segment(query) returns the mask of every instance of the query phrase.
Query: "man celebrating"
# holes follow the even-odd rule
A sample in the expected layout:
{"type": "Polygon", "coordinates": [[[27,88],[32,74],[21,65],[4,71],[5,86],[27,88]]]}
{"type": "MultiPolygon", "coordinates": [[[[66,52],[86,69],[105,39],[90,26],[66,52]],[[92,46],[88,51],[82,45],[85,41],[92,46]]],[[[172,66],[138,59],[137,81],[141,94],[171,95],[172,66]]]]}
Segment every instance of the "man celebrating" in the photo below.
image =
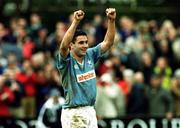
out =
{"type": "Polygon", "coordinates": [[[57,59],[57,67],[60,72],[62,76],[62,84],[64,89],[65,97],[65,103],[63,106],[62,114],[61,116],[62,128],[97,128],[97,124],[96,113],[94,107],[96,96],[96,78],[95,69],[94,65],[104,52],[105,53],[113,44],[115,33],[115,26],[116,10],[113,8],[106,9],[106,14],[108,22],[108,26],[106,34],[103,41],[96,46],[88,49],[88,39],[86,33],[80,30],[76,30],[79,23],[84,17],[85,13],[81,10],[75,11],[74,14],[74,18],[69,28],[64,36],[59,48],[59,53],[57,59]]]}

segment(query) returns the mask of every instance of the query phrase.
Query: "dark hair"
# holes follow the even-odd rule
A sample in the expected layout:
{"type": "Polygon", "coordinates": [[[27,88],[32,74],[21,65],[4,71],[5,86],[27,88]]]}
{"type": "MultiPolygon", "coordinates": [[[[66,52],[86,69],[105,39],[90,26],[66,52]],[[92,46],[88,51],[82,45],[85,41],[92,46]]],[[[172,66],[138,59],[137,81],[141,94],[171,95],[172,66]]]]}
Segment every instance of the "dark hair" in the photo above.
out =
{"type": "Polygon", "coordinates": [[[83,31],[81,29],[77,29],[74,34],[72,41],[74,43],[77,37],[82,35],[87,36],[87,34],[83,31]]]}

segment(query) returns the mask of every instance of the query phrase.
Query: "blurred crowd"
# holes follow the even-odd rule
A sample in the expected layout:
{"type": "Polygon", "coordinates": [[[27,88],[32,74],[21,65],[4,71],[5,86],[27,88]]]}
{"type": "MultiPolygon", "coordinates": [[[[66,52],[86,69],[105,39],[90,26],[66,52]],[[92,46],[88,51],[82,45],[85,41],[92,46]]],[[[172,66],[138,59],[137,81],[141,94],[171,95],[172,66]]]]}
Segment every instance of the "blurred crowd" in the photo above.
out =
{"type": "MultiPolygon", "coordinates": [[[[161,22],[154,20],[145,20],[135,21],[130,17],[126,16],[122,16],[117,18],[117,23],[115,41],[113,46],[108,53],[107,52],[96,65],[97,81],[97,92],[98,90],[96,106],[97,116],[99,119],[110,118],[114,118],[127,115],[130,116],[157,116],[171,118],[176,116],[180,116],[180,31],[180,26],[175,26],[171,20],[165,20],[161,22]]],[[[48,25],[44,23],[41,16],[36,13],[32,13],[29,18],[19,17],[14,17],[8,20],[6,23],[0,21],[0,117],[27,118],[36,118],[41,108],[49,96],[50,89],[58,89],[62,97],[64,97],[60,78],[61,74],[56,69],[56,64],[55,60],[59,45],[68,27],[72,20],[72,15],[69,15],[67,22],[59,21],[54,25],[54,32],[47,31],[48,25]]],[[[87,33],[90,47],[95,46],[102,41],[106,32],[107,23],[103,16],[97,13],[93,18],[84,22],[80,27],[87,33]]]]}

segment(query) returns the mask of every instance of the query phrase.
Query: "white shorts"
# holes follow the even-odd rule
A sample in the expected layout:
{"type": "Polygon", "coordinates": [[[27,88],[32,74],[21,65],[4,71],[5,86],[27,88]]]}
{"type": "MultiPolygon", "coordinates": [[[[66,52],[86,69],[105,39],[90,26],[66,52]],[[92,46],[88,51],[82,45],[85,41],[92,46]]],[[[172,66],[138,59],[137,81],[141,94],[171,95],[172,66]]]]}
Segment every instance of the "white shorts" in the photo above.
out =
{"type": "Polygon", "coordinates": [[[98,128],[97,123],[96,113],[94,107],[90,106],[84,106],[86,107],[82,107],[72,108],[62,109],[61,120],[62,124],[62,128],[98,128]]]}

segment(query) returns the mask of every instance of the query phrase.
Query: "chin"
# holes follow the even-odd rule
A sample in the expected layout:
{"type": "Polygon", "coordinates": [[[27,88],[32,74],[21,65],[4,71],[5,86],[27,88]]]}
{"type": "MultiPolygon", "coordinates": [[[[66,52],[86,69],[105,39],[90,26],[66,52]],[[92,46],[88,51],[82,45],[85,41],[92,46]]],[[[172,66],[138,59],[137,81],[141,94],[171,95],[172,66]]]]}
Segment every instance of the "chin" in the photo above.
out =
{"type": "Polygon", "coordinates": [[[86,51],[82,51],[81,54],[84,55],[86,54],[86,51]]]}
{"type": "Polygon", "coordinates": [[[82,58],[83,57],[87,54],[81,54],[82,58]]]}

